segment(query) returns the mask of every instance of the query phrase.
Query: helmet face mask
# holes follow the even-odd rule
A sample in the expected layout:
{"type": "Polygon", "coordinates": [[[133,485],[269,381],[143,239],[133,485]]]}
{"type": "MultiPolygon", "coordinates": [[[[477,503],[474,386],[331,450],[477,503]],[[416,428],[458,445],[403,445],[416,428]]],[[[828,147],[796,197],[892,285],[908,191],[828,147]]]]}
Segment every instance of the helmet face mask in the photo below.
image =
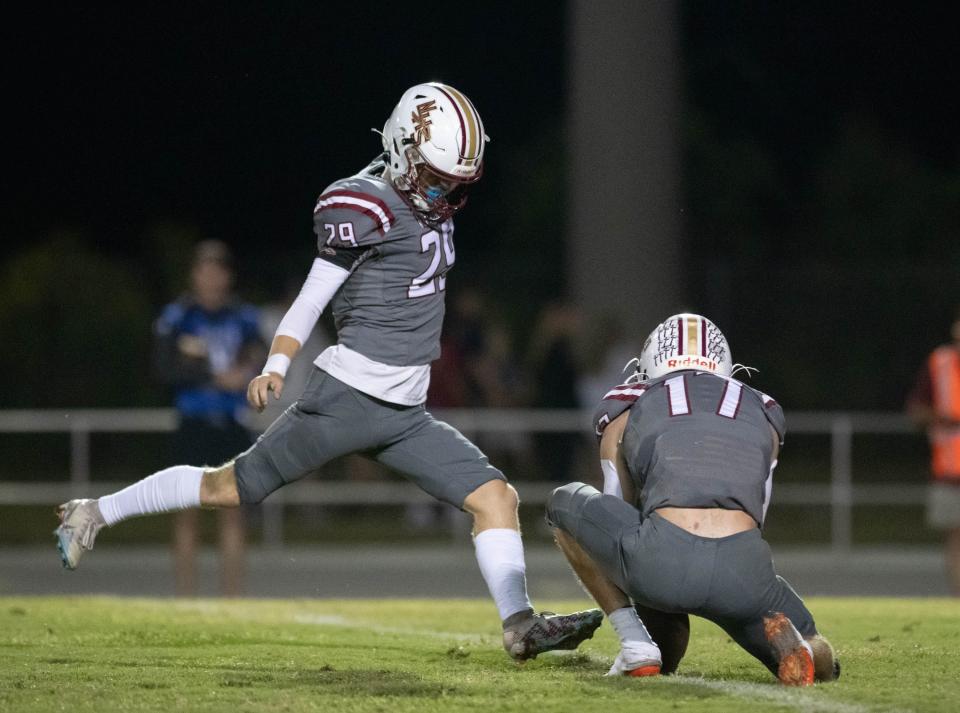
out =
{"type": "Polygon", "coordinates": [[[455,178],[442,176],[425,161],[415,147],[408,147],[406,153],[408,168],[406,173],[394,178],[394,184],[408,199],[428,223],[437,224],[444,222],[467,203],[467,188],[470,184],[455,178]]]}
{"type": "Polygon", "coordinates": [[[441,224],[466,204],[466,188],[481,178],[484,145],[489,140],[483,131],[482,121],[469,99],[452,87],[437,83],[415,85],[405,93],[384,126],[383,144],[388,156],[390,175],[394,185],[429,224],[441,224]]]}
{"type": "Polygon", "coordinates": [[[690,313],[683,313],[669,317],[652,331],[645,342],[639,358],[638,375],[639,380],[655,379],[674,371],[691,370],[703,371],[723,376],[730,376],[733,368],[731,353],[726,339],[720,330],[706,317],[690,313]]]}

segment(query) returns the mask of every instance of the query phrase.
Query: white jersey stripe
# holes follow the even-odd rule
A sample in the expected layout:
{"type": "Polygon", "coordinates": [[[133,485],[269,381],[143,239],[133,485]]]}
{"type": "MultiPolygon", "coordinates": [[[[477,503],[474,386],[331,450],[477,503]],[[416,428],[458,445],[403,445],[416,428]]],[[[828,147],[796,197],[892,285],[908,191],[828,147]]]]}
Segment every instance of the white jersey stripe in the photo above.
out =
{"type": "Polygon", "coordinates": [[[392,226],[390,218],[387,214],[377,203],[360,198],[349,196],[337,195],[318,202],[314,212],[314,214],[325,208],[337,205],[346,205],[359,207],[371,212],[378,218],[385,233],[389,231],[392,226]]]}
{"type": "Polygon", "coordinates": [[[670,416],[686,415],[690,413],[690,407],[686,391],[686,385],[684,377],[681,375],[669,379],[664,382],[668,389],[670,405],[670,416]]]}
{"type": "Polygon", "coordinates": [[[621,395],[640,397],[645,393],[646,389],[642,388],[616,388],[609,391],[603,398],[606,399],[614,396],[621,395]]]}
{"type": "Polygon", "coordinates": [[[739,408],[742,392],[741,384],[732,380],[728,380],[724,391],[724,395],[720,406],[717,412],[720,415],[731,419],[736,418],[739,408]]]}

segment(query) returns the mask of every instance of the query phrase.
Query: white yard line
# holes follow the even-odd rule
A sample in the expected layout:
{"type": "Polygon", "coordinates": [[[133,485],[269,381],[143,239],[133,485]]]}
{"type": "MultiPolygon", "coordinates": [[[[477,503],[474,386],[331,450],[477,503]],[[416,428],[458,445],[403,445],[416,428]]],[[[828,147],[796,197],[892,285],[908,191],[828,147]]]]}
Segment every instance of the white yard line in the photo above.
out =
{"type": "MultiPolygon", "coordinates": [[[[692,685],[720,692],[733,697],[751,701],[766,701],[782,706],[793,708],[799,711],[817,713],[912,713],[910,710],[868,706],[825,699],[811,696],[807,690],[780,686],[773,683],[765,684],[717,680],[709,680],[699,676],[678,675],[660,677],[658,681],[679,686],[692,685]]],[[[593,654],[580,654],[607,667],[613,664],[613,659],[593,654]]],[[[575,654],[578,652],[549,652],[553,654],[575,654]]]]}
{"type": "MultiPolygon", "coordinates": [[[[486,637],[475,634],[457,633],[410,627],[384,626],[367,621],[353,619],[336,614],[324,614],[302,613],[292,615],[291,620],[296,623],[317,626],[327,626],[362,629],[380,634],[387,634],[445,639],[450,639],[462,642],[483,643],[486,637]]],[[[221,602],[200,600],[196,601],[173,601],[172,606],[181,610],[194,611],[206,614],[214,614],[222,612],[233,618],[239,618],[243,620],[264,622],[264,619],[249,611],[244,611],[233,603],[225,605],[221,602]]]]}
{"type": "Polygon", "coordinates": [[[434,638],[453,639],[458,641],[480,643],[483,639],[481,635],[456,633],[409,627],[402,627],[384,626],[351,619],[337,615],[324,615],[301,614],[293,616],[293,620],[297,623],[324,626],[336,626],[350,628],[360,628],[380,634],[391,634],[434,638]]]}
{"type": "MultiPolygon", "coordinates": [[[[913,713],[909,710],[867,706],[825,699],[813,696],[803,689],[783,687],[779,685],[716,680],[710,680],[697,676],[673,675],[660,678],[662,682],[679,686],[691,685],[715,691],[747,701],[765,701],[807,713],[913,713]]],[[[479,644],[488,641],[489,637],[419,628],[384,626],[335,614],[314,614],[302,613],[293,615],[292,620],[299,624],[363,629],[377,633],[445,639],[479,644]]],[[[220,608],[217,602],[175,602],[178,608],[212,613],[220,608]]],[[[612,663],[612,659],[592,654],[574,651],[548,652],[556,656],[582,655],[608,668],[612,663]]],[[[237,616],[235,607],[231,612],[231,616],[237,616]]],[[[254,615],[243,618],[258,619],[254,615]]]]}
{"type": "Polygon", "coordinates": [[[714,680],[709,680],[699,677],[678,675],[662,677],[663,681],[680,685],[693,685],[727,694],[739,698],[752,701],[761,700],[807,712],[822,713],[875,713],[880,710],[886,713],[910,713],[901,709],[876,708],[814,697],[802,689],[752,683],[714,680]]]}

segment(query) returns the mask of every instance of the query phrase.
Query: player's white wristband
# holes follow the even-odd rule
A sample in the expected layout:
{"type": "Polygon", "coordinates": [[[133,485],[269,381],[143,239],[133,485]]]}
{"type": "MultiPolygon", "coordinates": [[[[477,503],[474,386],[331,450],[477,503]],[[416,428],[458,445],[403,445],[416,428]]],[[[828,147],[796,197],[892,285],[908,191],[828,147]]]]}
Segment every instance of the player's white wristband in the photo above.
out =
{"type": "Polygon", "coordinates": [[[262,374],[263,375],[273,372],[278,374],[284,378],[291,362],[290,358],[284,354],[280,353],[270,355],[263,369],[262,374]]]}

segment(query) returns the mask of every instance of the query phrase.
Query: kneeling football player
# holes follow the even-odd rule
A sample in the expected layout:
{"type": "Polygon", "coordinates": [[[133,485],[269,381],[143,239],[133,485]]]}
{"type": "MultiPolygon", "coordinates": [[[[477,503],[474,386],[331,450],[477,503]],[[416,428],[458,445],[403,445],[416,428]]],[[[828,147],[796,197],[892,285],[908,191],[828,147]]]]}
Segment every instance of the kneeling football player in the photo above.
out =
{"type": "Polygon", "coordinates": [[[769,547],[760,534],[771,492],[771,479],[785,431],[784,411],[772,398],[732,378],[733,366],[726,338],[714,324],[700,315],[678,314],[658,325],[643,347],[635,373],[625,383],[608,391],[594,417],[605,483],[603,493],[584,483],[571,483],[552,492],[546,513],[559,545],[582,582],[607,615],[620,639],[621,649],[608,675],[673,673],[686,648],[689,632],[688,613],[713,621],[788,686],[836,679],[840,668],[829,643],[818,633],[811,613],[787,582],[775,573],[769,547]]]}

